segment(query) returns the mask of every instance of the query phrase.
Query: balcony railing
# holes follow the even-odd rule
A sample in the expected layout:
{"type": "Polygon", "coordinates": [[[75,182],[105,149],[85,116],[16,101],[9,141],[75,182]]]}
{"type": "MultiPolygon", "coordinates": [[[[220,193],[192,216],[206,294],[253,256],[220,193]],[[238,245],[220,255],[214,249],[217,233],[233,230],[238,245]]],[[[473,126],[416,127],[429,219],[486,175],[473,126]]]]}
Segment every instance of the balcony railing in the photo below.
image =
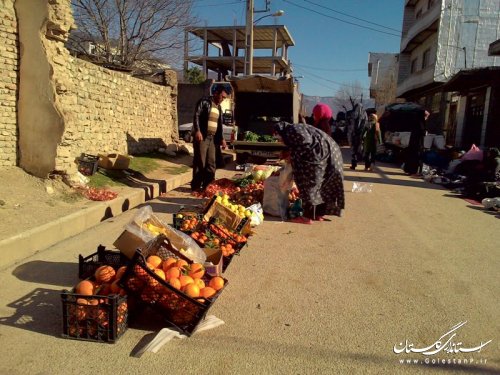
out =
{"type": "Polygon", "coordinates": [[[402,82],[398,84],[397,89],[397,97],[404,97],[404,94],[412,90],[425,86],[434,82],[434,72],[435,66],[433,63],[432,65],[418,72],[412,74],[402,82]]]}
{"type": "Polygon", "coordinates": [[[409,46],[411,41],[417,37],[421,34],[429,31],[428,35],[438,30],[432,30],[433,25],[440,18],[441,12],[439,2],[435,2],[433,6],[427,11],[417,20],[416,20],[403,37],[401,43],[401,52],[407,52],[406,50],[409,46]]]}

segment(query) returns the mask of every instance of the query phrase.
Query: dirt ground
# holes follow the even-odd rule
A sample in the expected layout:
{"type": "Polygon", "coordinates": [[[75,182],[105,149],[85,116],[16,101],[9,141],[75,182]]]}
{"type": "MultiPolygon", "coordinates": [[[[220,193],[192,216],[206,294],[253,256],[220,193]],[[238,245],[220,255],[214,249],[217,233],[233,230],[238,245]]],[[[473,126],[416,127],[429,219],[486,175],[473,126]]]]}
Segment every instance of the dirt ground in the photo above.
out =
{"type": "MultiPolygon", "coordinates": [[[[7,238],[50,222],[54,220],[98,203],[83,197],[80,193],[63,182],[60,176],[54,179],[40,179],[29,174],[17,167],[0,168],[0,241],[7,238]]],[[[190,165],[190,158],[187,154],[174,163],[159,159],[160,168],[147,174],[147,179],[154,180],[165,179],[170,172],[181,165],[190,165]]],[[[108,189],[119,194],[130,188],[126,186],[113,186],[108,189]]]]}

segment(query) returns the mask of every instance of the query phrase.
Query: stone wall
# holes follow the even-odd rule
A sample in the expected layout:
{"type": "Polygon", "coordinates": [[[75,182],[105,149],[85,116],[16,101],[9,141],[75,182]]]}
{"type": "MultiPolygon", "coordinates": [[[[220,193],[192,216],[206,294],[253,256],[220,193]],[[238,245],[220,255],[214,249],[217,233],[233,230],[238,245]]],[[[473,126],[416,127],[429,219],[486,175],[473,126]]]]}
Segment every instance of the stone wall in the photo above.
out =
{"type": "MultiPolygon", "coordinates": [[[[75,160],[82,153],[113,153],[134,154],[151,152],[177,141],[178,137],[177,122],[177,81],[175,71],[166,71],[166,85],[162,86],[134,78],[127,74],[106,69],[73,57],[64,46],[70,31],[74,26],[69,0],[16,0],[15,7],[19,29],[20,54],[18,95],[17,122],[19,136],[17,140],[18,165],[36,176],[45,177],[53,171],[72,173],[78,168],[75,160]]],[[[14,83],[14,93],[12,102],[15,107],[16,88],[14,83]]],[[[13,154],[15,159],[16,149],[14,140],[13,154]]],[[[15,135],[16,123],[14,119],[13,126],[15,135]]],[[[14,49],[13,57],[17,56],[14,49]]]]}
{"type": "Polygon", "coordinates": [[[17,23],[14,8],[14,0],[0,0],[0,167],[13,166],[17,165],[17,113],[16,111],[18,68],[17,23]]]}
{"type": "Polygon", "coordinates": [[[169,72],[170,86],[161,86],[131,77],[125,74],[104,69],[85,61],[68,57],[69,64],[54,64],[54,74],[57,78],[56,89],[65,120],[65,131],[58,148],[56,170],[64,170],[73,163],[74,158],[82,153],[117,152],[125,154],[134,154],[151,152],[178,140],[176,102],[176,79],[175,72],[169,72]]]}

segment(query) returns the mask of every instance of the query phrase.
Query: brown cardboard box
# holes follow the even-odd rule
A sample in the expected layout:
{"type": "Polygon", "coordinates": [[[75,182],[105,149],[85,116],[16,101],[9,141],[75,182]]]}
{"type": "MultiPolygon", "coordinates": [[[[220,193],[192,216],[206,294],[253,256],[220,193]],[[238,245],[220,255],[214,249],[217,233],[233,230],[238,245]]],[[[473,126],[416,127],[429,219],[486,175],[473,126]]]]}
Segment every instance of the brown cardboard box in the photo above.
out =
{"type": "Polygon", "coordinates": [[[115,248],[125,255],[127,258],[132,259],[135,253],[136,249],[140,248],[146,244],[141,238],[130,232],[126,230],[124,230],[114,243],[115,248]]]}
{"type": "Polygon", "coordinates": [[[208,248],[203,248],[203,250],[207,256],[206,262],[204,266],[207,274],[214,276],[221,276],[222,274],[223,262],[223,258],[222,251],[218,249],[208,248]],[[211,263],[214,265],[209,265],[206,263],[211,263]]]}
{"type": "Polygon", "coordinates": [[[130,162],[130,158],[127,156],[119,154],[109,154],[107,155],[99,154],[99,159],[98,166],[105,169],[128,169],[130,162]]]}
{"type": "Polygon", "coordinates": [[[226,207],[214,200],[211,200],[209,204],[205,211],[204,216],[204,220],[209,221],[211,217],[215,217],[226,227],[234,231],[237,230],[244,235],[251,233],[250,220],[240,218],[238,215],[226,207]],[[243,220],[245,220],[245,224],[240,228],[239,227],[243,220]]]}

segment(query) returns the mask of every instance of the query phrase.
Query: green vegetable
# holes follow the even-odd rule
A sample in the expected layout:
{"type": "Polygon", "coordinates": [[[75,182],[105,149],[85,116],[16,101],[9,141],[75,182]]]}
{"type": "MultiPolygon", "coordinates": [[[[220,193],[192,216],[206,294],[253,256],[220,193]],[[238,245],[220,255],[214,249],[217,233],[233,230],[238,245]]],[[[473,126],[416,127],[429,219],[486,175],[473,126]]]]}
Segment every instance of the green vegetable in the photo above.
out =
{"type": "Polygon", "coordinates": [[[245,134],[244,140],[248,142],[276,142],[276,141],[273,136],[269,135],[259,135],[250,131],[246,131],[245,134]]]}
{"type": "Polygon", "coordinates": [[[260,135],[258,141],[263,142],[276,142],[276,140],[273,136],[267,135],[262,135],[261,137],[260,135]]]}
{"type": "Polygon", "coordinates": [[[244,140],[250,142],[258,142],[259,138],[259,135],[250,131],[246,131],[244,140]]]}
{"type": "Polygon", "coordinates": [[[252,183],[253,183],[253,179],[252,175],[249,175],[249,176],[242,178],[238,179],[234,179],[233,181],[235,184],[236,185],[240,187],[245,187],[252,183]]]}

